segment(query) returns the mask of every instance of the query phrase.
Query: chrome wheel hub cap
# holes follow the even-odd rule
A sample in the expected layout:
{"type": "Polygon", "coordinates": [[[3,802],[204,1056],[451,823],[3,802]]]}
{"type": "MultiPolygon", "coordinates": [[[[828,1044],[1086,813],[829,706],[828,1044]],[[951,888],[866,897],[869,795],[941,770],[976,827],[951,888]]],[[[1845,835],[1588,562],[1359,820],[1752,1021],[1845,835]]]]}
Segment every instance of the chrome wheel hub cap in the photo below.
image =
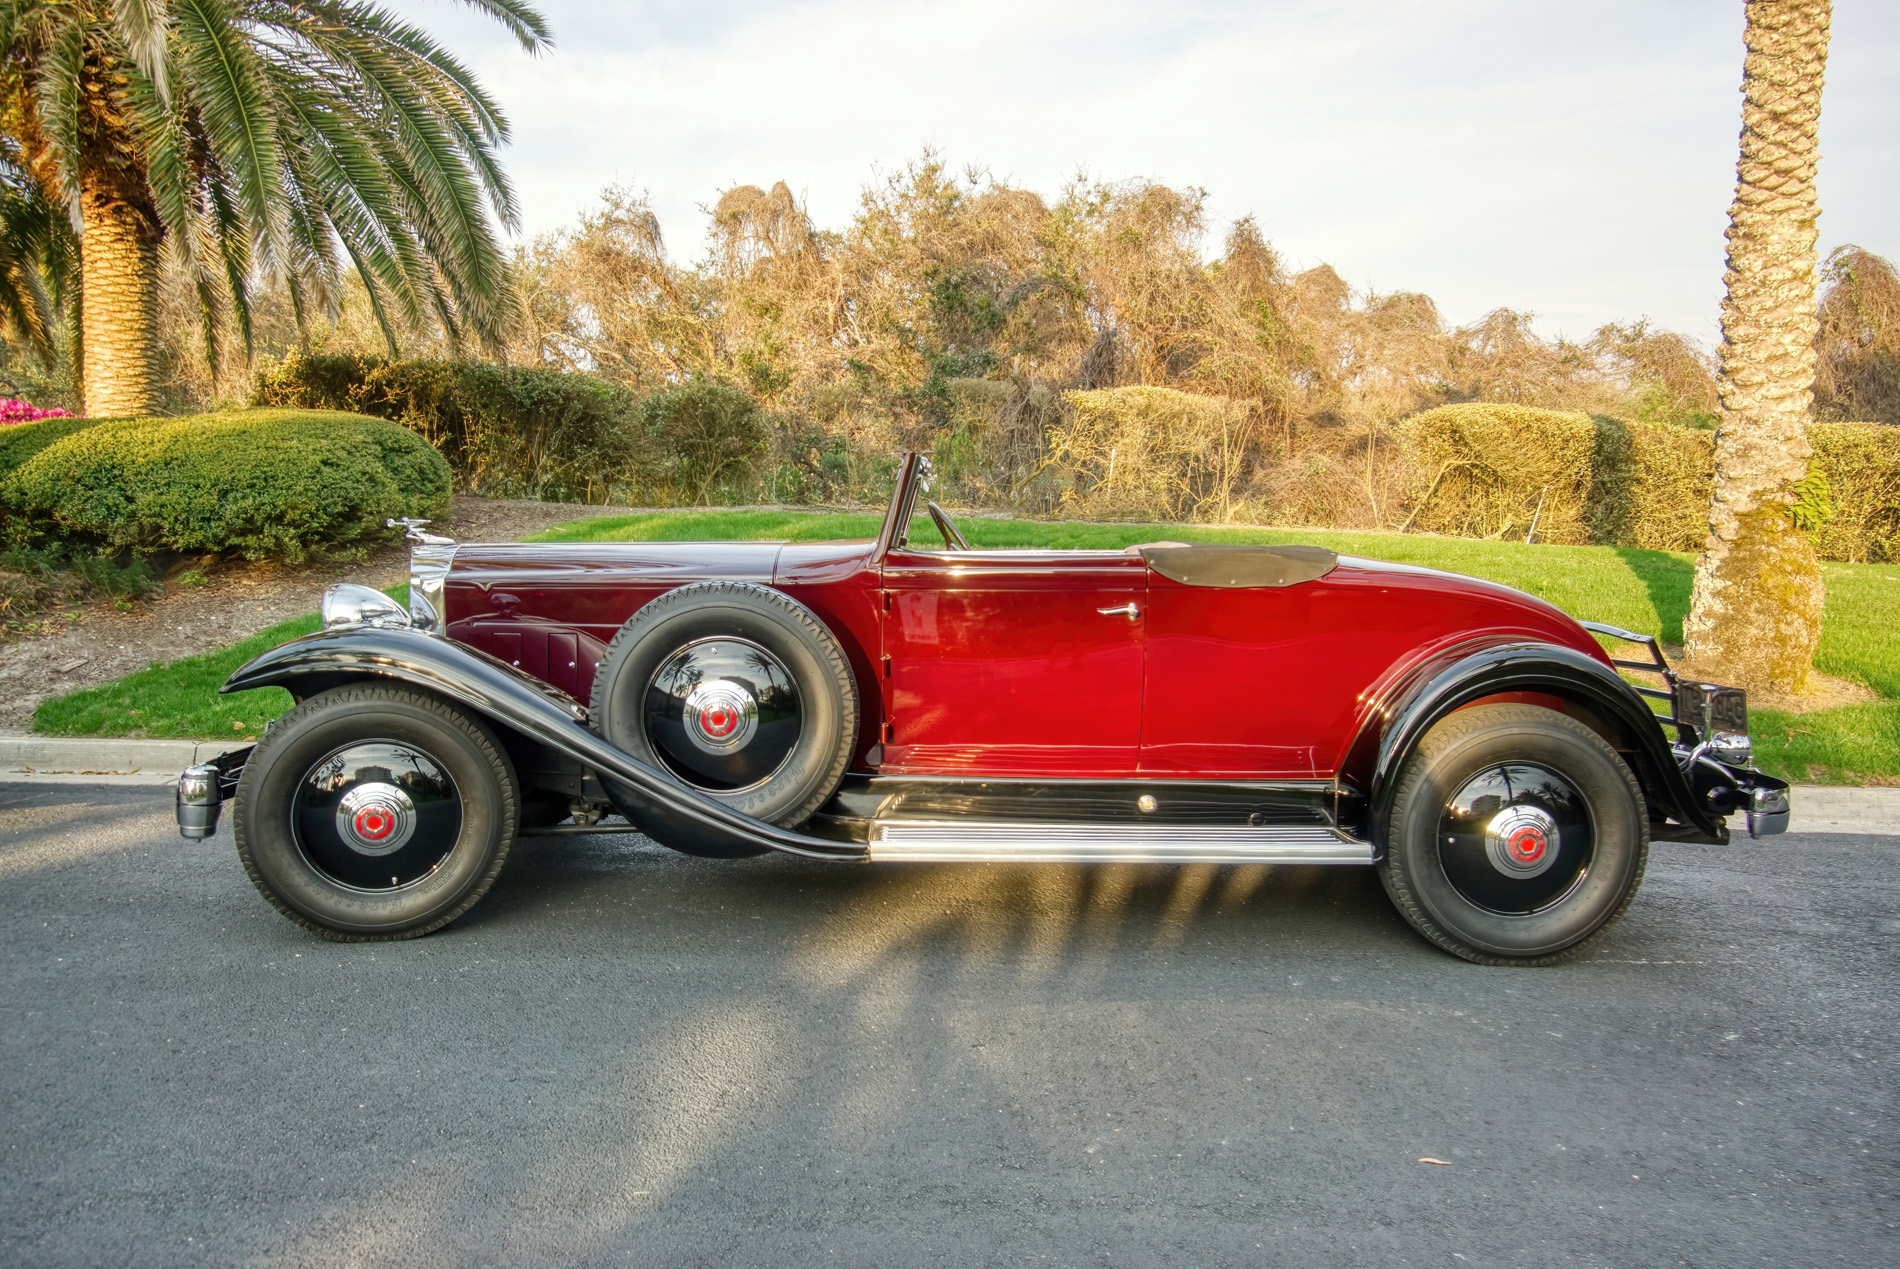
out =
{"type": "Polygon", "coordinates": [[[330,881],[359,891],[388,891],[418,882],[441,869],[455,850],[463,828],[463,800],[447,768],[420,747],[403,741],[371,738],[344,745],[311,766],[299,782],[291,810],[291,827],[305,860],[330,881]]]}
{"type": "Polygon", "coordinates": [[[370,782],[354,786],[339,800],[335,816],[338,836],[353,850],[368,857],[392,854],[407,844],[414,832],[416,820],[414,803],[408,794],[393,784],[370,782]]]}
{"type": "Polygon", "coordinates": [[[746,687],[730,680],[718,679],[697,684],[688,694],[682,704],[682,719],[687,737],[692,744],[707,754],[724,755],[744,747],[755,733],[758,723],[758,701],[746,687]]]}
{"type": "Polygon", "coordinates": [[[1485,848],[1492,865],[1505,875],[1520,879],[1527,879],[1541,875],[1551,867],[1560,852],[1561,834],[1555,818],[1542,808],[1528,805],[1508,806],[1490,819],[1485,828],[1485,848]]]}
{"type": "Polygon", "coordinates": [[[647,741],[666,769],[691,786],[721,792],[750,789],[770,780],[792,756],[803,730],[802,708],[794,679],[778,656],[756,642],[732,636],[714,636],[689,643],[661,662],[646,686],[641,720],[647,741]]]}

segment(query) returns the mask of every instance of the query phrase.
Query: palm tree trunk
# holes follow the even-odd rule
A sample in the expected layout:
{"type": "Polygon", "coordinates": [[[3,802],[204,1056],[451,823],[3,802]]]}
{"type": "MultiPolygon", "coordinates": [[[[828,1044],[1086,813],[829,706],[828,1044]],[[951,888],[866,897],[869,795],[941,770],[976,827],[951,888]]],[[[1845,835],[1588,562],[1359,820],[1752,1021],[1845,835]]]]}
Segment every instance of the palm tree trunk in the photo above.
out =
{"type": "Polygon", "coordinates": [[[81,252],[83,403],[87,415],[104,418],[154,414],[158,408],[158,232],[149,215],[122,198],[111,180],[87,180],[82,183],[83,230],[81,252]]]}
{"type": "Polygon", "coordinates": [[[1790,516],[1813,451],[1806,434],[1815,371],[1817,202],[1815,188],[1818,122],[1831,16],[1830,0],[1750,0],[1746,7],[1744,102],[1737,189],[1731,209],[1719,387],[1723,413],[1717,437],[1710,537],[1696,568],[1690,614],[1684,628],[1687,655],[1741,686],[1794,693],[1805,689],[1822,628],[1823,584],[1813,545],[1790,516]]]}

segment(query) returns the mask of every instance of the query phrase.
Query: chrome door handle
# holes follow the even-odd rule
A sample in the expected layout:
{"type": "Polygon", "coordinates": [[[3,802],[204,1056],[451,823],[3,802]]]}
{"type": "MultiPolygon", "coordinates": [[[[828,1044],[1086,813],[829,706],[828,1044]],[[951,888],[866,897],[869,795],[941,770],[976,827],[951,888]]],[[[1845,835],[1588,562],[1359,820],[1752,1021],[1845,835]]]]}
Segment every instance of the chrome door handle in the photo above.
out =
{"type": "Polygon", "coordinates": [[[1139,609],[1137,603],[1131,602],[1121,606],[1096,609],[1099,615],[1126,615],[1131,621],[1139,618],[1139,609]]]}

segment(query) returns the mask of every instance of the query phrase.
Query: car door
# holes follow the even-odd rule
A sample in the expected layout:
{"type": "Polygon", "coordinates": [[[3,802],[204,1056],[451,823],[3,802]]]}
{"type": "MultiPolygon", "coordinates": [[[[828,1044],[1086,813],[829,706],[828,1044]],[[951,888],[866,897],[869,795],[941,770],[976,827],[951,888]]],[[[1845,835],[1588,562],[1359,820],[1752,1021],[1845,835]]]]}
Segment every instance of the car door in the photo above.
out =
{"type": "Polygon", "coordinates": [[[1119,552],[974,550],[938,552],[898,546],[885,557],[882,570],[886,717],[881,770],[887,772],[1063,778],[1125,776],[1135,772],[1140,742],[1146,568],[1139,556],[1119,552]]]}
{"type": "Polygon", "coordinates": [[[1311,777],[1317,774],[1317,731],[1333,721],[1337,656],[1360,637],[1359,627],[1330,621],[1329,596],[1312,586],[1252,589],[1220,589],[1185,585],[1157,573],[1150,576],[1145,704],[1140,773],[1160,778],[1244,778],[1311,777]]]}

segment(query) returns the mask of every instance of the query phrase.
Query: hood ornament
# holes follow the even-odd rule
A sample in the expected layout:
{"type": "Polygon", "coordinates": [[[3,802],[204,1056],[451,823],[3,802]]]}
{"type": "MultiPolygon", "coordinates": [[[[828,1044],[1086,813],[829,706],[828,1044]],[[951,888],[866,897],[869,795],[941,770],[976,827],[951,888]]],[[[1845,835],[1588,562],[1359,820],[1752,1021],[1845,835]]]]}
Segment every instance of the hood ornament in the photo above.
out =
{"type": "Polygon", "coordinates": [[[403,527],[405,539],[413,543],[425,545],[451,545],[455,543],[455,538],[425,532],[423,528],[432,522],[428,519],[405,517],[386,519],[385,527],[392,528],[403,527]]]}

